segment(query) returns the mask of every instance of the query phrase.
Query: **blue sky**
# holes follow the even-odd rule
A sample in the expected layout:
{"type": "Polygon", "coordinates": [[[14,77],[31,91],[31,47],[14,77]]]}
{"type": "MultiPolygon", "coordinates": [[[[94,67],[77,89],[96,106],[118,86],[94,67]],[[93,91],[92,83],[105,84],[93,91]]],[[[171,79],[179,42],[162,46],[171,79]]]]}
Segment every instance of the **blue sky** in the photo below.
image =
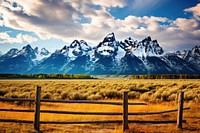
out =
{"type": "Polygon", "coordinates": [[[63,47],[64,45],[68,45],[75,39],[84,40],[93,46],[97,45],[109,32],[115,32],[116,38],[120,41],[128,37],[132,37],[135,40],[141,40],[148,36],[158,40],[159,44],[163,47],[165,51],[174,51],[178,50],[189,49],[196,45],[200,45],[200,0],[108,0],[32,0],[28,1],[24,0],[0,0],[0,49],[3,53],[7,52],[10,48],[16,48],[20,49],[27,44],[31,44],[32,47],[47,48],[52,52],[63,47]]]}

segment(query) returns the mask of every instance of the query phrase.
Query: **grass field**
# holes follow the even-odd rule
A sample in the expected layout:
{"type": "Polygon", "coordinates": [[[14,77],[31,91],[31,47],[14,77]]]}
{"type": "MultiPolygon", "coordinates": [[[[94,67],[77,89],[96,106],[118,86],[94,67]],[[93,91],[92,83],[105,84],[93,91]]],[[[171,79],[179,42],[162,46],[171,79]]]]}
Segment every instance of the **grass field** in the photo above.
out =
{"type": "Polygon", "coordinates": [[[111,99],[122,99],[122,91],[129,91],[129,99],[138,99],[143,101],[156,103],[169,101],[173,101],[177,99],[177,91],[185,91],[185,100],[187,101],[200,102],[200,80],[146,80],[134,80],[117,79],[113,80],[0,80],[0,97],[24,98],[35,98],[35,90],[36,86],[42,86],[42,98],[49,99],[65,99],[82,100],[86,100],[86,99],[90,100],[111,99]]]}
{"type": "MultiPolygon", "coordinates": [[[[200,111],[200,80],[138,80],[112,79],[108,80],[0,80],[0,97],[16,97],[35,98],[35,90],[36,86],[42,86],[42,97],[49,99],[94,99],[110,101],[121,101],[123,90],[129,90],[129,97],[130,101],[144,101],[149,104],[146,106],[129,106],[129,111],[134,112],[159,111],[173,109],[177,108],[177,92],[181,90],[185,92],[185,96],[186,102],[183,106],[191,106],[190,110],[184,112],[184,117],[187,121],[182,130],[178,130],[175,124],[129,124],[130,132],[189,132],[187,133],[193,132],[197,133],[200,132],[200,111]]],[[[114,133],[122,131],[122,124],[86,124],[84,125],[41,125],[41,131],[47,133],[58,132],[96,132],[94,133],[103,132],[114,133]]],[[[46,104],[42,104],[42,109],[57,110],[82,111],[91,111],[114,112],[122,112],[122,106],[102,105],[76,104],[46,104]]],[[[72,115],[50,114],[41,114],[41,120],[67,121],[80,120],[91,120],[122,119],[122,116],[88,116],[84,115],[82,116],[72,115]]],[[[24,132],[22,133],[31,132],[35,132],[33,128],[33,124],[0,123],[0,132],[15,133],[24,132]]],[[[141,116],[130,116],[129,119],[159,120],[176,120],[176,113],[170,113],[168,114],[141,116]]],[[[0,118],[7,118],[29,120],[33,120],[33,113],[22,113],[0,112],[0,118]]],[[[6,103],[0,102],[0,108],[33,108],[35,107],[17,103],[16,104],[10,103],[6,103]]]]}

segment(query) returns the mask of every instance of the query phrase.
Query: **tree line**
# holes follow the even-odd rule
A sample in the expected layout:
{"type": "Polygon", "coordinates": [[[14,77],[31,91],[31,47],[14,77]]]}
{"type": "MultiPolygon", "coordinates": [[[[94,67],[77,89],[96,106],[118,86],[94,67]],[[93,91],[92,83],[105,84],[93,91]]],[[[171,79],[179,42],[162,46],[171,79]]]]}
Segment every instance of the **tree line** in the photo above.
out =
{"type": "Polygon", "coordinates": [[[148,74],[146,75],[133,75],[132,74],[131,79],[200,79],[200,75],[198,74],[148,74]]]}
{"type": "Polygon", "coordinates": [[[0,74],[0,79],[95,79],[92,76],[85,74],[0,74]]]}

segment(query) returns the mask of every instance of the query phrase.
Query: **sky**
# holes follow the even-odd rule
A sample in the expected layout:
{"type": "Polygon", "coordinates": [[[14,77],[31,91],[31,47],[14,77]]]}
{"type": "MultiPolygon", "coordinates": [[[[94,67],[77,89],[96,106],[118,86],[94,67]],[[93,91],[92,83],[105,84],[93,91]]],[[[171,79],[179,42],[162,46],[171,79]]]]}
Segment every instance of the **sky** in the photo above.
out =
{"type": "Polygon", "coordinates": [[[12,48],[16,48],[20,49],[28,44],[29,44],[33,47],[46,48],[52,52],[63,47],[65,45],[69,45],[74,40],[85,40],[89,45],[94,46],[98,45],[108,33],[114,32],[118,41],[121,41],[129,37],[139,41],[149,36],[153,39],[157,39],[159,44],[166,52],[170,51],[185,50],[190,49],[195,46],[200,44],[200,0],[0,0],[0,50],[3,54],[12,48]]]}

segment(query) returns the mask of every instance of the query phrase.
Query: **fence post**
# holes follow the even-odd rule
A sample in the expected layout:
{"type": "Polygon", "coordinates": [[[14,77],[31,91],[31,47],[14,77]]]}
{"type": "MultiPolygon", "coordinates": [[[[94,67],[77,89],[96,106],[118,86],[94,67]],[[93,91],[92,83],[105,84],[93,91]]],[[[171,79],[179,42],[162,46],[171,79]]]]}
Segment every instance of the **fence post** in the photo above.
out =
{"type": "Polygon", "coordinates": [[[182,92],[179,92],[178,101],[178,109],[177,120],[177,124],[178,128],[182,128],[183,112],[183,108],[184,98],[184,92],[180,91],[182,92]]]}
{"type": "Polygon", "coordinates": [[[123,131],[127,130],[128,128],[129,130],[128,123],[128,92],[124,92],[123,97],[123,131]]]}
{"type": "Polygon", "coordinates": [[[41,91],[41,87],[37,86],[36,91],[35,105],[35,109],[34,122],[34,129],[38,131],[40,131],[40,103],[41,91]]]}

